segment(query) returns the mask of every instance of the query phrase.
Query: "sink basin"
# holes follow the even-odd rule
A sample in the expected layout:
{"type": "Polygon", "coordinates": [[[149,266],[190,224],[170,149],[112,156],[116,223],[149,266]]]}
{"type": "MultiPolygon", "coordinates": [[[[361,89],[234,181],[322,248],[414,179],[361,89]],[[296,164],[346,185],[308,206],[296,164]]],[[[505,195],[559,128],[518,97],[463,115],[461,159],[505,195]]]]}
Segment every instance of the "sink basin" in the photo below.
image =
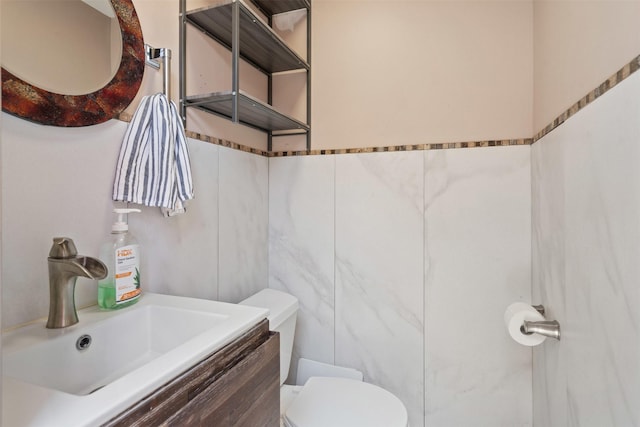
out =
{"type": "Polygon", "coordinates": [[[105,422],[137,401],[244,333],[269,313],[264,309],[212,301],[146,293],[136,305],[115,311],[102,311],[95,307],[78,311],[80,323],[68,328],[51,330],[44,327],[44,320],[5,333],[2,338],[3,364],[3,425],[20,426],[56,425],[75,426],[95,425],[105,422]]]}
{"type": "Polygon", "coordinates": [[[14,378],[33,384],[77,395],[86,395],[108,384],[141,366],[172,350],[196,336],[225,322],[230,316],[159,305],[145,305],[117,316],[109,317],[79,330],[46,340],[13,352],[7,351],[3,358],[3,369],[6,376],[14,378]],[[81,349],[77,349],[76,342],[81,349]]]}

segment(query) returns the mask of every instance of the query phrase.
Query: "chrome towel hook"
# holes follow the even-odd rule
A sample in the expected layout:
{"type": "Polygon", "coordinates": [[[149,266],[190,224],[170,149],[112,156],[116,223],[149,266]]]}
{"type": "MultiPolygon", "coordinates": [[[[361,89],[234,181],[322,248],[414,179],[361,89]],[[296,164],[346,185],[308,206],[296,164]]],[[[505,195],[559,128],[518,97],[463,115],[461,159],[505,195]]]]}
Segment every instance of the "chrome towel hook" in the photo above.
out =
{"type": "Polygon", "coordinates": [[[145,51],[145,63],[150,66],[156,69],[160,69],[161,65],[157,60],[157,58],[162,58],[163,80],[163,93],[170,99],[170,68],[171,50],[167,48],[154,48],[147,44],[144,45],[145,51]]]}

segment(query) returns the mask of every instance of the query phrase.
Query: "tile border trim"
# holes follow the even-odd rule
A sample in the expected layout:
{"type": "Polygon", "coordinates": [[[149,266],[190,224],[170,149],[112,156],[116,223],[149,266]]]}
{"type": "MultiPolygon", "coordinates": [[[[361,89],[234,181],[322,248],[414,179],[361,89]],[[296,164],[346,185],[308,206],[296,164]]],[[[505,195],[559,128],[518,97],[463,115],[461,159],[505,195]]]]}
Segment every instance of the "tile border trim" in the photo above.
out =
{"type": "Polygon", "coordinates": [[[529,138],[523,138],[519,139],[490,140],[478,141],[461,142],[443,143],[432,143],[408,145],[372,147],[337,149],[329,149],[294,151],[271,152],[268,157],[282,157],[312,155],[352,154],[365,153],[411,151],[438,150],[447,149],[469,148],[490,147],[520,145],[530,145],[533,141],[529,138]]]}
{"type": "Polygon", "coordinates": [[[606,80],[574,104],[536,134],[533,138],[533,144],[561,125],[572,116],[585,107],[607,92],[639,69],[640,69],[640,54],[620,69],[606,80]]]}
{"type": "MultiPolygon", "coordinates": [[[[531,138],[475,141],[440,143],[431,143],[407,145],[351,148],[290,151],[269,152],[265,150],[258,149],[226,140],[186,130],[185,133],[188,138],[194,139],[208,143],[267,157],[285,157],[313,155],[353,154],[364,153],[389,152],[434,150],[449,149],[491,147],[522,145],[531,145],[533,141],[531,138]]],[[[129,113],[122,113],[117,119],[126,122],[130,122],[132,117],[129,113]]]]}
{"type": "MultiPolygon", "coordinates": [[[[492,140],[462,142],[430,143],[406,145],[336,149],[328,149],[293,151],[282,151],[270,152],[214,137],[190,131],[185,132],[187,137],[212,144],[267,157],[283,157],[315,155],[351,154],[366,153],[433,150],[506,146],[523,145],[532,145],[558,127],[575,114],[640,69],[640,55],[638,55],[597,87],[571,106],[531,138],[492,140]]],[[[117,118],[122,121],[130,122],[133,116],[128,113],[121,113],[117,118]]]]}
{"type": "Polygon", "coordinates": [[[187,137],[205,142],[216,145],[222,146],[236,150],[259,155],[267,157],[270,157],[270,153],[267,151],[258,149],[226,140],[190,131],[184,131],[187,137]]]}

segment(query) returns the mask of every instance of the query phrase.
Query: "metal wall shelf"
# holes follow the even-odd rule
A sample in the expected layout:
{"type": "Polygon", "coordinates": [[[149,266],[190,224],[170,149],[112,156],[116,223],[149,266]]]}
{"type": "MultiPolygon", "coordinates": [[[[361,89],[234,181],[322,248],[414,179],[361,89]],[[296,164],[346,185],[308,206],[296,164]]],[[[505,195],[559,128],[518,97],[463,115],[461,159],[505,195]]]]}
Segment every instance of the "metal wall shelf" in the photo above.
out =
{"type": "Polygon", "coordinates": [[[252,0],[255,5],[267,16],[278,14],[291,11],[305,8],[308,10],[311,8],[310,1],[306,0],[252,0]]]}
{"type": "Polygon", "coordinates": [[[233,45],[232,10],[235,4],[239,5],[240,13],[239,28],[240,32],[239,43],[240,57],[253,65],[267,74],[300,69],[309,69],[308,63],[290,48],[286,44],[271,28],[252,12],[245,3],[240,0],[234,0],[187,12],[186,20],[231,50],[233,45]]]}
{"type": "MultiPolygon", "coordinates": [[[[283,131],[298,130],[306,133],[309,129],[308,125],[293,118],[287,116],[279,112],[271,106],[242,92],[238,93],[238,114],[240,123],[256,128],[263,131],[283,131]]],[[[190,96],[185,100],[187,106],[195,107],[208,112],[230,119],[232,118],[232,102],[235,95],[230,91],[209,94],[190,96]]],[[[286,133],[287,136],[292,133],[286,133]]]]}
{"type": "Polygon", "coordinates": [[[268,150],[272,149],[272,137],[284,135],[307,134],[307,148],[310,149],[310,71],[310,65],[286,44],[270,26],[272,14],[307,8],[307,57],[310,57],[311,42],[310,17],[310,0],[252,0],[256,7],[268,17],[269,25],[259,17],[241,0],[222,0],[213,5],[186,12],[186,0],[180,0],[181,23],[180,34],[180,98],[182,119],[186,123],[186,107],[193,107],[269,133],[268,150]],[[197,28],[230,50],[232,54],[232,88],[228,91],[200,95],[186,96],[186,83],[183,78],[186,74],[186,26],[187,22],[197,28]],[[307,72],[307,124],[279,112],[270,105],[272,101],[272,74],[291,70],[302,70],[307,72]],[[266,103],[256,99],[239,90],[239,59],[243,59],[264,73],[268,75],[268,99],[266,103]]]}

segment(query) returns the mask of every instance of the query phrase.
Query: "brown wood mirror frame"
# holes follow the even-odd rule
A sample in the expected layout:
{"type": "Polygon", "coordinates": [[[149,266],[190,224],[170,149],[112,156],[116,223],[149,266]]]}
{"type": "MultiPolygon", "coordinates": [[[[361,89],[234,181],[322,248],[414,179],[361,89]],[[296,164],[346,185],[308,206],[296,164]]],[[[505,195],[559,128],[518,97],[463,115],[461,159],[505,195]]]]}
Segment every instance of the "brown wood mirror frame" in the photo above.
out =
{"type": "Polygon", "coordinates": [[[30,84],[2,68],[2,110],[8,113],[30,121],[45,125],[67,127],[78,127],[98,124],[118,116],[134,99],[141,84],[145,65],[145,53],[141,27],[132,0],[110,0],[120,25],[123,46],[120,65],[111,81],[104,87],[91,93],[82,95],[68,95],[53,93],[30,84]]]}

